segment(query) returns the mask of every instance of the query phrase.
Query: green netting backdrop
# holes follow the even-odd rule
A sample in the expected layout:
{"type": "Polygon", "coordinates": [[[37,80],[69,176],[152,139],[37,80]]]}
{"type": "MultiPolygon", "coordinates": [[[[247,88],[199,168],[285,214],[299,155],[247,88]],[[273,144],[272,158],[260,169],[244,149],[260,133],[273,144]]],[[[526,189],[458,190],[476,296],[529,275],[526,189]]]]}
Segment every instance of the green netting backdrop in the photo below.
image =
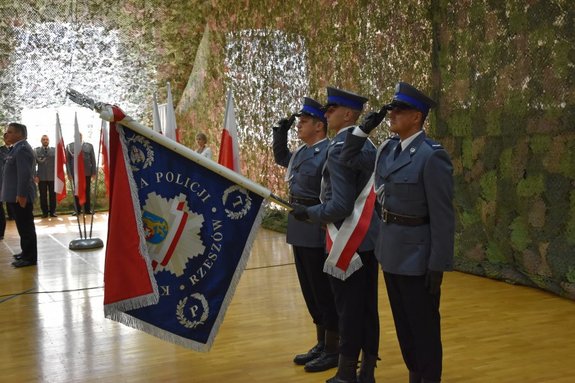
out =
{"type": "MultiPolygon", "coordinates": [[[[64,91],[70,85],[101,100],[120,104],[128,112],[149,123],[152,93],[164,99],[167,80],[171,83],[184,143],[192,147],[196,132],[205,132],[216,154],[222,127],[226,92],[233,91],[239,128],[243,174],[285,196],[284,171],[273,164],[270,127],[278,119],[296,110],[303,95],[325,100],[325,85],[347,88],[369,97],[368,109],[374,109],[391,99],[396,81],[407,81],[427,91],[439,104],[426,127],[428,134],[445,145],[455,164],[457,226],[456,253],[458,270],[538,287],[575,300],[575,3],[571,0],[485,0],[337,1],[271,0],[203,1],[131,0],[15,1],[0,2],[0,120],[18,119],[21,107],[55,106],[65,102],[64,91]],[[44,70],[52,62],[53,72],[44,70]]],[[[378,143],[388,134],[384,125],[374,140],[378,143]]]]}

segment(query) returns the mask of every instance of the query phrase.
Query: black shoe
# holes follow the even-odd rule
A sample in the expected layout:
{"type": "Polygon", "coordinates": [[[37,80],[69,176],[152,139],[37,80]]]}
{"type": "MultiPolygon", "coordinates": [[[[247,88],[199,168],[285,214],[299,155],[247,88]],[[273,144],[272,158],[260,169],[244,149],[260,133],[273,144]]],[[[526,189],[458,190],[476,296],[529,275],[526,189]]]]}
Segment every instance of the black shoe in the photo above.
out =
{"type": "Polygon", "coordinates": [[[37,265],[37,261],[35,261],[24,259],[20,259],[13,262],[12,261],[12,266],[16,267],[17,268],[37,265]]]}
{"type": "Polygon", "coordinates": [[[77,216],[78,214],[78,213],[74,211],[73,213],[72,211],[72,216],[77,216]]]}
{"type": "Polygon", "coordinates": [[[57,217],[57,214],[53,213],[50,213],[50,217],[57,217]]]}
{"type": "Polygon", "coordinates": [[[43,215],[42,213],[42,218],[47,218],[48,217],[48,213],[44,213],[43,215]]]}
{"type": "Polygon", "coordinates": [[[18,254],[13,254],[13,258],[16,260],[20,260],[22,257],[22,253],[16,253],[18,254]]]}
{"type": "Polygon", "coordinates": [[[304,365],[309,362],[318,357],[319,357],[324,348],[324,344],[322,343],[318,343],[311,349],[306,353],[304,354],[299,354],[295,356],[294,360],[293,360],[295,364],[300,365],[304,365]]]}
{"type": "Polygon", "coordinates": [[[304,371],[311,372],[319,372],[328,370],[334,368],[338,366],[338,361],[339,353],[331,353],[321,352],[320,356],[305,364],[304,371]]]}

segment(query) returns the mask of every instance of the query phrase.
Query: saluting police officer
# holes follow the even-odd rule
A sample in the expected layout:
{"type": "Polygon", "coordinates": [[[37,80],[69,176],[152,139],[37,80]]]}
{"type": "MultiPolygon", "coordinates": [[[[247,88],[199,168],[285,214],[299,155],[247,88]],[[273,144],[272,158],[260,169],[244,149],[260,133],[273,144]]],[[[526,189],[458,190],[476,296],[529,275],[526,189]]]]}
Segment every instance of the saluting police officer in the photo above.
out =
{"type": "Polygon", "coordinates": [[[347,137],[341,159],[353,167],[374,167],[375,157],[369,158],[359,151],[369,133],[380,123],[389,110],[390,130],[397,135],[382,144],[375,168],[375,184],[382,223],[377,242],[376,255],[382,267],[397,334],[405,363],[409,370],[409,383],[441,382],[442,366],[442,346],[440,332],[440,288],[444,271],[450,271],[453,267],[454,239],[454,224],[452,164],[448,154],[441,145],[429,139],[422,128],[430,108],[435,107],[435,102],[410,84],[399,82],[396,87],[392,102],[382,107],[380,111],[368,114],[361,124],[347,137]]]}
{"type": "MultiPolygon", "coordinates": [[[[369,227],[353,250],[359,255],[362,265],[359,269],[353,272],[343,280],[335,276],[329,275],[339,317],[340,351],[337,374],[328,380],[329,383],[374,382],[374,370],[378,356],[379,340],[379,323],[377,295],[378,277],[377,261],[374,255],[375,241],[378,230],[378,219],[371,209],[367,218],[369,227]],[[356,372],[360,351],[363,351],[361,368],[357,377],[356,372]]],[[[335,135],[329,145],[327,162],[323,174],[322,204],[309,207],[295,204],[292,214],[299,219],[328,224],[333,223],[339,230],[354,211],[355,203],[371,177],[371,171],[354,169],[343,164],[340,160],[341,149],[346,136],[352,131],[363,109],[366,98],[349,91],[328,87],[327,92],[326,116],[328,127],[335,135]]],[[[375,153],[375,147],[369,141],[364,143],[362,150],[375,153]]]]}
{"type": "MultiPolygon", "coordinates": [[[[304,354],[295,355],[294,363],[305,366],[305,370],[309,372],[323,371],[337,366],[338,358],[338,320],[333,297],[327,275],[322,271],[325,260],[325,231],[321,224],[299,221],[289,214],[286,241],[293,246],[294,259],[301,290],[309,312],[316,327],[317,344],[304,354]]],[[[288,119],[282,118],[273,129],[273,150],[276,163],[287,168],[286,177],[289,187],[289,202],[309,206],[320,204],[319,197],[321,183],[321,173],[326,160],[329,141],[326,136],[327,132],[327,123],[320,103],[304,96],[302,109],[288,119]],[[300,117],[296,127],[298,138],[304,142],[294,153],[288,149],[288,132],[296,117],[300,117]]]]}

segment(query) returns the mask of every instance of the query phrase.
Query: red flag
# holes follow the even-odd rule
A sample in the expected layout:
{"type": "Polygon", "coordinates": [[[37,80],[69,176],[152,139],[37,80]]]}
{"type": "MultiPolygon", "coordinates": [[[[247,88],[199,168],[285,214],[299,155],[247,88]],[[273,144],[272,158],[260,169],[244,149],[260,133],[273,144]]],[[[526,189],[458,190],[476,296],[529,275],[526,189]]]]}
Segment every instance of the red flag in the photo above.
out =
{"type": "Polygon", "coordinates": [[[108,230],[104,277],[104,283],[106,287],[104,291],[104,303],[107,316],[115,308],[119,310],[125,309],[129,310],[142,307],[158,301],[157,286],[152,283],[153,275],[146,262],[147,250],[145,239],[139,228],[141,224],[141,217],[136,217],[135,212],[140,210],[139,206],[135,207],[129,183],[128,171],[124,159],[119,135],[116,128],[116,122],[122,121],[126,116],[119,108],[113,106],[113,114],[110,118],[110,184],[109,194],[110,205],[108,223],[109,228],[123,228],[119,230],[108,230]]]}
{"type": "Polygon", "coordinates": [[[108,123],[102,119],[100,142],[102,157],[102,164],[104,176],[104,180],[106,189],[106,192],[109,196],[110,180],[109,153],[109,140],[108,123]]]}
{"type": "Polygon", "coordinates": [[[55,162],[55,178],[54,190],[56,194],[58,202],[61,202],[66,196],[67,191],[66,190],[65,169],[66,163],[66,156],[64,143],[61,130],[61,126],[58,113],[56,115],[56,130],[55,135],[56,139],[55,162]]]}
{"type": "Polygon", "coordinates": [[[82,149],[82,139],[79,130],[77,118],[77,114],[75,114],[74,129],[74,180],[75,194],[78,198],[79,204],[80,206],[84,206],[86,202],[86,180],[84,164],[84,157],[82,149]]]}
{"type": "Polygon", "coordinates": [[[218,163],[240,174],[239,155],[239,148],[237,130],[237,125],[235,115],[233,99],[231,91],[228,93],[224,123],[224,129],[222,132],[221,144],[220,149],[218,163]]]}

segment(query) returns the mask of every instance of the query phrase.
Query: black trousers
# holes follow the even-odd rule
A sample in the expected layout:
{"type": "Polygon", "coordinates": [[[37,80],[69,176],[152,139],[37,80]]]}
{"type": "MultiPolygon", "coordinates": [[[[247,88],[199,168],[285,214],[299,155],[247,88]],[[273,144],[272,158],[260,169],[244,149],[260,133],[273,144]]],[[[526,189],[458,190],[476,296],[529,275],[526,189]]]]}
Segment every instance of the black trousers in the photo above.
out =
{"type": "Polygon", "coordinates": [[[54,181],[39,181],[38,186],[39,188],[40,204],[43,215],[54,214],[56,210],[56,195],[54,191],[54,181]]]}
{"type": "MultiPolygon", "coordinates": [[[[89,214],[91,213],[91,192],[90,194],[91,188],[91,176],[86,176],[86,182],[85,186],[86,194],[86,202],[84,206],[83,205],[84,213],[89,214]]],[[[75,195],[75,209],[77,213],[81,213],[81,209],[78,198],[75,195]]]]}
{"type": "Polygon", "coordinates": [[[6,214],[4,210],[4,203],[2,202],[0,202],[0,237],[4,237],[6,225],[6,214]]]}
{"type": "Polygon", "coordinates": [[[37,261],[37,240],[34,221],[33,210],[33,203],[29,201],[23,209],[18,203],[11,202],[7,203],[9,209],[13,215],[17,228],[18,233],[20,237],[20,245],[22,252],[22,259],[33,261],[37,261]]]}
{"type": "Polygon", "coordinates": [[[336,303],[339,319],[340,354],[352,359],[358,359],[361,349],[365,353],[374,356],[378,355],[380,333],[378,307],[378,264],[373,251],[358,253],[364,265],[352,274],[345,281],[329,276],[336,303]]]}
{"type": "Polygon", "coordinates": [[[325,328],[325,329],[338,332],[338,318],[334,299],[327,274],[323,272],[323,268],[326,258],[324,247],[316,248],[293,246],[294,257],[296,269],[301,289],[306,305],[314,323],[325,328]]]}
{"type": "Polygon", "coordinates": [[[417,373],[425,379],[433,381],[440,381],[442,373],[442,348],[440,328],[440,315],[439,310],[440,294],[434,295],[430,294],[425,287],[425,276],[409,276],[393,274],[384,272],[384,276],[397,334],[404,361],[409,370],[417,373]]]}

